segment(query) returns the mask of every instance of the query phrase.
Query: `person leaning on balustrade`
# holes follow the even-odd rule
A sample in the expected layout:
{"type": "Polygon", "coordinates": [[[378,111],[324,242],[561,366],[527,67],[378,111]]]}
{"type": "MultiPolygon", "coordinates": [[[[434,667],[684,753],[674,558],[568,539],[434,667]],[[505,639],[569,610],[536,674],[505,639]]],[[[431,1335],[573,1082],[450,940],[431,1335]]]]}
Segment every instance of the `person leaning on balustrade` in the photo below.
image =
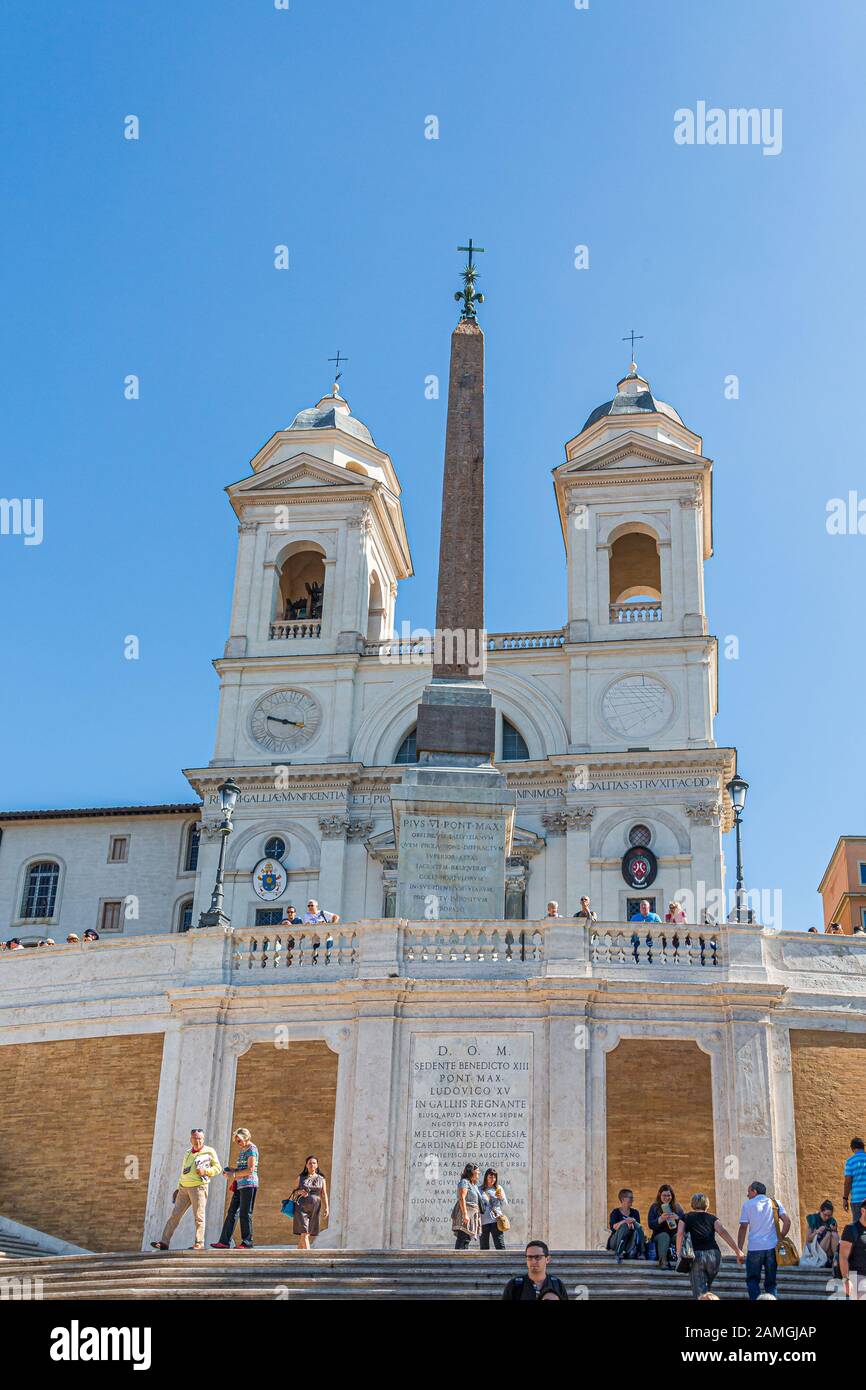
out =
{"type": "Polygon", "coordinates": [[[574,914],[574,918],[583,920],[588,923],[594,923],[598,920],[596,912],[592,910],[589,897],[585,895],[580,898],[580,909],[574,914]]]}

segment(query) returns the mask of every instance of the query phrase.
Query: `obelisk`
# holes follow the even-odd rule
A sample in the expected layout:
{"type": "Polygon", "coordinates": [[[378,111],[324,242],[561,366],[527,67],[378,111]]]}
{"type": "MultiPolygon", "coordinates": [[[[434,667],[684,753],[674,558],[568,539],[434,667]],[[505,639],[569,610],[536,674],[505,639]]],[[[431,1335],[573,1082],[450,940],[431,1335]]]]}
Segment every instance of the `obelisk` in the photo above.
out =
{"type": "Polygon", "coordinates": [[[464,288],[454,296],[463,302],[461,317],[452,334],[442,502],[437,603],[432,676],[418,708],[416,735],[418,766],[405,772],[402,783],[390,791],[398,852],[397,915],[408,919],[498,920],[504,917],[505,867],[512,840],[516,798],[494,766],[495,718],[491,694],[485,685],[484,574],[484,338],[476,319],[476,305],[484,301],[475,288],[474,248],[470,238],[468,263],[463,272],[464,288]]]}

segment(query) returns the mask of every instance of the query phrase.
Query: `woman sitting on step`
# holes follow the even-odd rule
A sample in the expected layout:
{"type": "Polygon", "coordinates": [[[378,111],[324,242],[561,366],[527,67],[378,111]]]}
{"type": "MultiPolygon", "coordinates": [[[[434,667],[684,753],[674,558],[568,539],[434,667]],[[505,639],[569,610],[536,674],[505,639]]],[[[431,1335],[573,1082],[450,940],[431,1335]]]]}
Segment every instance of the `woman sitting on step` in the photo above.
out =
{"type": "Polygon", "coordinates": [[[657,1261],[660,1268],[667,1268],[671,1265],[678,1220],[685,1217],[683,1209],[676,1201],[674,1192],[670,1184],[661,1184],[656,1199],[649,1209],[648,1218],[651,1239],[655,1241],[657,1261]]]}

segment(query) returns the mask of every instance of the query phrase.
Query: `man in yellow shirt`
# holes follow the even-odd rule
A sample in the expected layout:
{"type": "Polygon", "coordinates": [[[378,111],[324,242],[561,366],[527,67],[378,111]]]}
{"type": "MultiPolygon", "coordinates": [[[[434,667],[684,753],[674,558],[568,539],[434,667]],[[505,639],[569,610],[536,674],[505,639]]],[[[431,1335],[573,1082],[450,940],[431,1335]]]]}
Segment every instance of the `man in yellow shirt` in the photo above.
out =
{"type": "Polygon", "coordinates": [[[193,1129],[190,1136],[190,1148],[184,1156],[181,1173],[173,1199],[173,1207],[160,1240],[151,1242],[153,1249],[168,1250],[171,1237],[188,1207],[192,1208],[195,1226],[195,1238],[194,1249],[204,1249],[205,1239],[205,1217],[209,1180],[222,1172],[222,1166],[214,1149],[204,1144],[204,1130],[193,1129]]]}

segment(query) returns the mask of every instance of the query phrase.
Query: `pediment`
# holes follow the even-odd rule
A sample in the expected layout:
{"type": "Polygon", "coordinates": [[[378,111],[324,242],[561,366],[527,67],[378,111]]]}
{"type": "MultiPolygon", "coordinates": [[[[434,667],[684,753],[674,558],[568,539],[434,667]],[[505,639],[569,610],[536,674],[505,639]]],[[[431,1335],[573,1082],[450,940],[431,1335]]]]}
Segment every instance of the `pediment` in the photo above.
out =
{"type": "Polygon", "coordinates": [[[233,486],[232,492],[255,493],[291,490],[319,489],[324,487],[345,488],[369,491],[370,480],[339,466],[310,455],[301,454],[288,459],[272,464],[251,477],[233,486]]]}
{"type": "Polygon", "coordinates": [[[583,473],[606,471],[617,471],[630,472],[641,468],[653,469],[659,466],[681,466],[693,469],[706,461],[701,454],[681,447],[670,441],[663,442],[634,431],[629,431],[604,442],[575,458],[570,459],[555,470],[556,475],[561,476],[583,473]]]}

